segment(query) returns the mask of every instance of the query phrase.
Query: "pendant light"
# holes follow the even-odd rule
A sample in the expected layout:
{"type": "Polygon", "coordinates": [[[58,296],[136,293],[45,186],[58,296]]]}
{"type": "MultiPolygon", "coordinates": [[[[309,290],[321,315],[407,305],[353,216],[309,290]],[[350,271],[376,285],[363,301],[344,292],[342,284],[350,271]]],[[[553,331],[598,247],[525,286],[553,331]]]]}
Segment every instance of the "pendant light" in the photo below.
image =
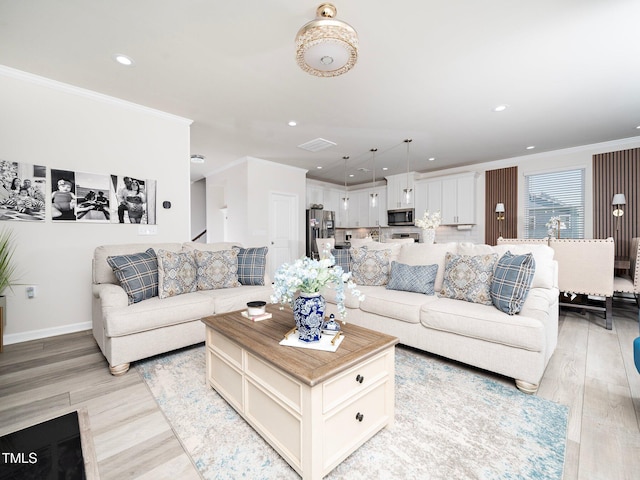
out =
{"type": "Polygon", "coordinates": [[[342,198],[343,204],[343,208],[344,210],[348,210],[348,204],[349,200],[347,190],[347,161],[349,158],[349,156],[343,156],[345,168],[344,166],[344,197],[342,198]]]}
{"type": "Polygon", "coordinates": [[[377,150],[377,148],[373,148],[370,150],[372,153],[372,161],[373,167],[372,172],[372,193],[370,193],[370,199],[371,207],[376,207],[378,194],[374,191],[373,190],[375,187],[375,153],[377,150]]]}
{"type": "Polygon", "coordinates": [[[409,148],[410,144],[413,140],[409,138],[404,140],[407,146],[407,158],[406,162],[407,166],[407,185],[405,189],[403,190],[405,203],[408,205],[411,203],[411,198],[412,190],[409,186],[409,148]]]}

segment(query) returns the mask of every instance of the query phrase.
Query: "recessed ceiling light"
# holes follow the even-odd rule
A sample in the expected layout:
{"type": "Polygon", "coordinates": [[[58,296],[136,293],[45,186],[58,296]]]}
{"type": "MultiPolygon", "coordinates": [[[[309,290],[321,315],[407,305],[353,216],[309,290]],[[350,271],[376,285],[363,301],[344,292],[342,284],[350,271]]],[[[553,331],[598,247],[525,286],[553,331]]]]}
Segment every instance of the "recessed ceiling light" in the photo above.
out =
{"type": "Polygon", "coordinates": [[[640,129],[640,125],[639,124],[636,128],[636,129],[640,129]]]}
{"type": "Polygon", "coordinates": [[[495,112],[500,112],[505,111],[508,107],[508,105],[504,104],[494,107],[493,110],[495,112]]]}
{"type": "Polygon", "coordinates": [[[315,167],[318,169],[322,169],[324,167],[320,166],[315,167]]]}
{"type": "Polygon", "coordinates": [[[297,126],[297,122],[295,121],[289,121],[288,124],[288,126],[293,127],[297,126]]]}
{"type": "Polygon", "coordinates": [[[353,174],[349,174],[349,177],[352,178],[356,175],[353,174]]]}
{"type": "Polygon", "coordinates": [[[427,159],[429,160],[427,161],[435,161],[435,157],[431,157],[427,159]]]}
{"type": "Polygon", "coordinates": [[[204,163],[205,161],[205,156],[197,154],[195,154],[190,157],[192,163],[204,163]]]}
{"type": "Polygon", "coordinates": [[[133,66],[134,62],[131,58],[125,55],[121,54],[118,54],[114,55],[115,62],[116,61],[122,65],[127,66],[133,66]]]}
{"type": "Polygon", "coordinates": [[[531,150],[535,149],[535,146],[533,145],[529,146],[526,147],[527,150],[531,150]]]}
{"type": "Polygon", "coordinates": [[[382,169],[383,171],[387,171],[388,169],[388,167],[383,167],[382,169]]]}

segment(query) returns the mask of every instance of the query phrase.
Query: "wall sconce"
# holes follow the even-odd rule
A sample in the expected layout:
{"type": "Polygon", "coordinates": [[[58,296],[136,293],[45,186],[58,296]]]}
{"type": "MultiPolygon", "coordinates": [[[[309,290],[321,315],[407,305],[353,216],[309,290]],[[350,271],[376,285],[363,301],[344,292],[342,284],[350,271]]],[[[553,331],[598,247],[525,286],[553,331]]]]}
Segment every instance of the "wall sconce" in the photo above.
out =
{"type": "Polygon", "coordinates": [[[503,236],[502,235],[501,227],[502,223],[500,222],[504,221],[505,217],[505,207],[503,203],[497,203],[495,208],[495,212],[497,215],[496,219],[497,218],[499,226],[499,237],[503,236]]]}
{"type": "Polygon", "coordinates": [[[624,212],[622,206],[627,204],[626,203],[625,195],[621,193],[616,193],[618,194],[615,194],[612,201],[612,205],[614,206],[613,215],[613,216],[618,217],[619,217],[623,216],[624,212]]]}
{"type": "Polygon", "coordinates": [[[613,215],[616,219],[616,230],[620,229],[619,228],[619,222],[620,218],[624,215],[623,207],[626,203],[625,195],[621,193],[616,193],[613,198],[612,205],[614,206],[613,215]]]}

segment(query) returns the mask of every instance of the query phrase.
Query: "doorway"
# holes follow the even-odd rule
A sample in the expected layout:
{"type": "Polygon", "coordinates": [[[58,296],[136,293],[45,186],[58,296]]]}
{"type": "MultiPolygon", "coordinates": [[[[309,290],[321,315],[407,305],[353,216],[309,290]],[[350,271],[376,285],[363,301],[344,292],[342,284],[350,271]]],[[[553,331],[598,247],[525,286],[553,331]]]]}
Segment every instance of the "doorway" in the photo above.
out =
{"type": "Polygon", "coordinates": [[[298,195],[271,192],[270,197],[270,209],[269,234],[270,238],[269,255],[270,260],[268,268],[269,277],[273,279],[275,273],[279,266],[285,263],[290,263],[298,258],[299,238],[299,220],[298,195]]]}

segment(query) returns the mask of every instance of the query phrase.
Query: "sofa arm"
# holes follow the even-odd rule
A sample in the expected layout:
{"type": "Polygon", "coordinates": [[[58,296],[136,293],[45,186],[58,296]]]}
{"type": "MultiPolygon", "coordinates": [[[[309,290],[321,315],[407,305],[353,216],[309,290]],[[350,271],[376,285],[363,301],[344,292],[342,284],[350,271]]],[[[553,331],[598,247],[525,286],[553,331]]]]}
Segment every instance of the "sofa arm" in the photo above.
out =
{"type": "Polygon", "coordinates": [[[110,284],[93,284],[93,296],[101,300],[100,301],[102,309],[110,308],[128,307],[128,297],[123,288],[118,285],[110,284]]]}

